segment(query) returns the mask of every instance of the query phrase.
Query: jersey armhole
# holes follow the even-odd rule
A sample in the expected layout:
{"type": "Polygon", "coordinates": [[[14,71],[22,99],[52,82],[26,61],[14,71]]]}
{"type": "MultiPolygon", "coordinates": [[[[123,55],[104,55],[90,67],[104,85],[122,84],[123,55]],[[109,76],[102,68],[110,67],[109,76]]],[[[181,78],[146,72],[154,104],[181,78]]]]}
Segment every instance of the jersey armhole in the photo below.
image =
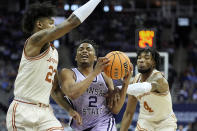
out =
{"type": "Polygon", "coordinates": [[[155,95],[158,96],[167,96],[169,92],[170,94],[170,91],[169,91],[167,91],[163,93],[151,92],[150,93],[155,95]]]}
{"type": "Polygon", "coordinates": [[[72,71],[74,76],[75,82],[77,81],[77,76],[75,72],[76,71],[74,71],[71,69],[68,70],[72,71]]]}
{"type": "Polygon", "coordinates": [[[26,53],[25,48],[28,42],[28,40],[32,37],[29,37],[25,42],[23,50],[23,53],[26,59],[29,60],[38,60],[42,58],[48,54],[50,50],[50,46],[49,45],[48,49],[45,50],[45,51],[38,55],[33,57],[27,56],[26,53]]]}
{"type": "Polygon", "coordinates": [[[137,74],[135,78],[134,76],[134,79],[132,83],[132,84],[137,83],[139,82],[141,74],[137,74]]]}

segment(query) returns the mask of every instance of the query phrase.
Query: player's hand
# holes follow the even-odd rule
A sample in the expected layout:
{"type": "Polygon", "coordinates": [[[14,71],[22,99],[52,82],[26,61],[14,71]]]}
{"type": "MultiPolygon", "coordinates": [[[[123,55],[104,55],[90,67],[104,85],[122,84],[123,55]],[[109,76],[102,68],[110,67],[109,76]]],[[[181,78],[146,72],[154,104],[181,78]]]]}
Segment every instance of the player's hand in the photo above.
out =
{"type": "Polygon", "coordinates": [[[107,103],[108,108],[111,109],[118,104],[118,102],[120,99],[120,89],[116,87],[115,88],[113,91],[110,91],[106,94],[105,95],[107,103]]]}
{"type": "Polygon", "coordinates": [[[131,62],[129,68],[130,68],[128,73],[123,79],[123,83],[126,87],[127,86],[130,84],[130,80],[133,74],[133,64],[131,62]]]}
{"type": "Polygon", "coordinates": [[[76,120],[78,125],[82,125],[82,118],[79,113],[74,110],[70,110],[72,111],[69,111],[69,115],[75,120],[76,120]]]}
{"type": "Polygon", "coordinates": [[[109,60],[108,58],[104,57],[99,57],[95,66],[94,71],[96,74],[97,75],[102,72],[105,67],[108,66],[109,60]]]}

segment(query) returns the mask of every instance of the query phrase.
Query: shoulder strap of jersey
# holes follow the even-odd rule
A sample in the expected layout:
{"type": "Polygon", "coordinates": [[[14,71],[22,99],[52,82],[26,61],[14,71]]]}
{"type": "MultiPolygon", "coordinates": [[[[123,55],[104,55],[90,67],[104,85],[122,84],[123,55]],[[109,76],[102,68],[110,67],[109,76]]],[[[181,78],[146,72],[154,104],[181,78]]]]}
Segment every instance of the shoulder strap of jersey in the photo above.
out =
{"type": "Polygon", "coordinates": [[[134,79],[132,83],[137,83],[139,81],[141,74],[139,72],[134,78],[134,79]]]}

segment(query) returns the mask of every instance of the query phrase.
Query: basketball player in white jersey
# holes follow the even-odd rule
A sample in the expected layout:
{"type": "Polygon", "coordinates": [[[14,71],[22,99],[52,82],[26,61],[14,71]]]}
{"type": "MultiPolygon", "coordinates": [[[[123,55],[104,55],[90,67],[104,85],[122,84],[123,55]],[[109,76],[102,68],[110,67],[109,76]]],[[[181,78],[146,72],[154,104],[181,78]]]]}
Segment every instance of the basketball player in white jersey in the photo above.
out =
{"type": "Polygon", "coordinates": [[[58,88],[57,77],[53,77],[57,74],[58,58],[58,53],[54,46],[50,42],[61,37],[82,23],[93,11],[100,2],[100,0],[89,0],[86,4],[74,11],[69,18],[62,23],[54,27],[54,21],[52,18],[55,14],[55,8],[51,4],[47,2],[43,3],[37,3],[33,5],[28,9],[24,15],[23,23],[23,27],[26,32],[32,34],[27,40],[24,47],[20,64],[15,82],[14,99],[10,106],[8,111],[6,120],[8,131],[50,131],[54,130],[58,131],[63,130],[63,128],[59,121],[54,116],[52,109],[49,104],[49,100],[50,94],[55,101],[68,111],[70,115],[74,117],[80,125],[81,119],[78,113],[74,111],[66,101],[65,102],[64,96],[60,89],[58,88]]]}
{"type": "Polygon", "coordinates": [[[75,120],[71,122],[71,127],[77,131],[116,131],[116,126],[114,118],[112,114],[113,113],[117,114],[120,110],[119,105],[123,105],[125,98],[127,89],[132,73],[129,73],[124,79],[123,83],[123,87],[120,91],[120,97],[116,103],[116,99],[113,106],[109,109],[107,106],[105,94],[109,91],[113,92],[114,88],[112,80],[103,73],[102,72],[104,68],[108,64],[109,60],[104,57],[99,57],[97,61],[96,52],[95,43],[90,40],[85,40],[80,42],[80,45],[78,46],[75,60],[77,61],[77,68],[68,69],[64,68],[61,72],[61,82],[62,80],[61,86],[63,91],[70,99],[74,109],[82,116],[83,124],[81,125],[76,124],[75,120]],[[96,64],[94,68],[94,61],[98,62],[96,64]]]}
{"type": "Polygon", "coordinates": [[[158,71],[160,58],[159,54],[156,50],[149,48],[144,48],[146,49],[142,49],[138,50],[137,57],[137,66],[139,74],[136,75],[133,81],[133,84],[130,84],[127,90],[128,98],[128,100],[126,110],[123,117],[121,125],[121,131],[127,131],[132,121],[133,115],[134,114],[137,103],[138,100],[140,104],[140,109],[138,121],[137,122],[136,131],[176,131],[177,125],[177,120],[174,114],[172,107],[172,102],[168,83],[161,72],[158,71]]]}

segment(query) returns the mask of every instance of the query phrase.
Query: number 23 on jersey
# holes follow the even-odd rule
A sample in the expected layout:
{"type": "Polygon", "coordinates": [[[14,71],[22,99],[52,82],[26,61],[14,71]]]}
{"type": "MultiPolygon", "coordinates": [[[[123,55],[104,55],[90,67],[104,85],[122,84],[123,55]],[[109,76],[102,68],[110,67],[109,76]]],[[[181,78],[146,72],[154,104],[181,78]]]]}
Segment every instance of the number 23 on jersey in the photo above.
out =
{"type": "Polygon", "coordinates": [[[53,69],[53,66],[50,65],[48,69],[49,69],[49,73],[48,71],[45,79],[45,81],[46,81],[50,83],[53,83],[53,79],[55,79],[51,77],[53,77],[53,73],[56,73],[56,69],[53,69]]]}

